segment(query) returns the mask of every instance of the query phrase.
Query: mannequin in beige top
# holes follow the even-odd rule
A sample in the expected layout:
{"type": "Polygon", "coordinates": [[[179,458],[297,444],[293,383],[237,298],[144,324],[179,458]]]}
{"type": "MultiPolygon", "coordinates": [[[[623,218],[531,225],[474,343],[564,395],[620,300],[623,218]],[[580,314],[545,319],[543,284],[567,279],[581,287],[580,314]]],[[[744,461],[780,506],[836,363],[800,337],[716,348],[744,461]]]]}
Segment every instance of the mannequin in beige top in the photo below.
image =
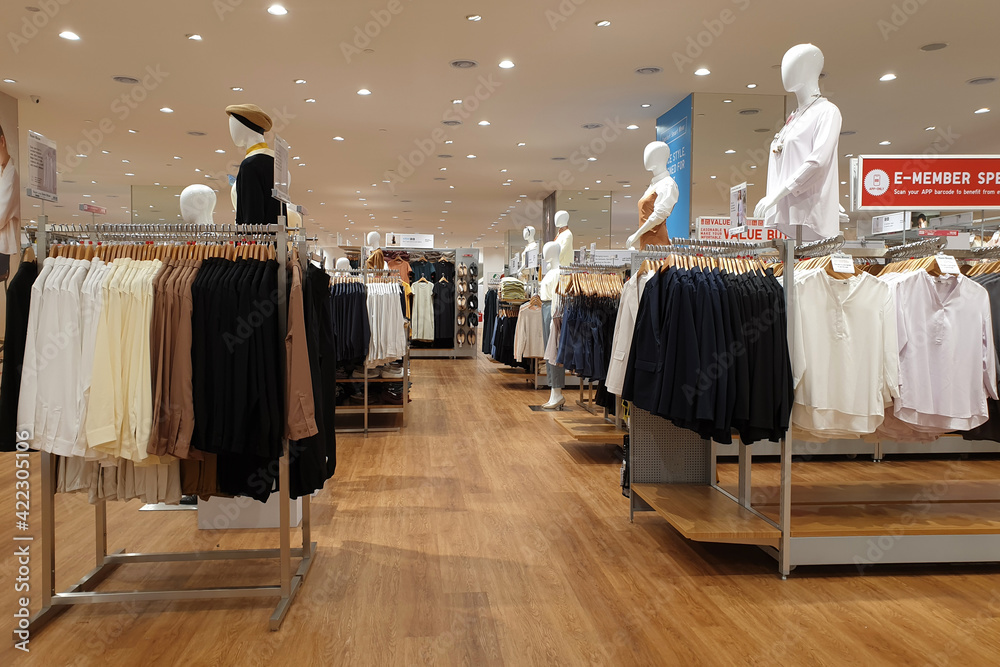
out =
{"type": "Polygon", "coordinates": [[[669,233],[666,222],[679,198],[679,190],[676,183],[669,174],[667,167],[670,156],[669,146],[665,142],[655,141],[647,145],[644,151],[644,167],[653,174],[650,185],[639,202],[639,208],[641,224],[639,228],[627,241],[628,248],[640,250],[650,245],[665,245],[669,243],[669,233]]]}

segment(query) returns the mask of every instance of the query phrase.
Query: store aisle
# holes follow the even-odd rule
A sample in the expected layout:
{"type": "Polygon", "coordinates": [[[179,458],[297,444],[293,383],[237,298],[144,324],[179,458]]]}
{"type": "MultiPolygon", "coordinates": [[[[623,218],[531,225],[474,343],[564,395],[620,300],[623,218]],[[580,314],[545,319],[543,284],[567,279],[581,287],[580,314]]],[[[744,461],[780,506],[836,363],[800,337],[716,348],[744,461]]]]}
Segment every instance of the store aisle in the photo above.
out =
{"type": "MultiPolygon", "coordinates": [[[[755,548],[686,543],[656,515],[642,515],[631,525],[618,486],[619,467],[613,447],[570,442],[549,414],[529,410],[548,396],[481,356],[476,360],[413,360],[414,389],[409,424],[400,434],[338,435],[338,473],[313,504],[313,536],[321,551],[280,633],[266,631],[271,602],[242,601],[100,605],[72,608],[32,641],[30,657],[4,647],[0,664],[133,666],[139,652],[150,665],[653,665],[804,665],[995,664],[1000,647],[1000,575],[994,567],[894,568],[860,576],[854,568],[814,568],[781,582],[773,560],[755,548]]],[[[140,551],[276,546],[274,531],[197,532],[193,514],[178,512],[138,513],[138,502],[109,507],[110,548],[140,551]]],[[[275,563],[124,565],[103,588],[125,590],[157,583],[167,587],[258,583],[278,576],[275,563]]],[[[60,589],[90,570],[93,547],[91,509],[81,497],[58,498],[60,589]]],[[[805,476],[917,478],[911,462],[802,464],[805,476]]],[[[984,479],[1000,478],[997,461],[941,462],[939,471],[984,479]]],[[[13,507],[13,464],[0,468],[2,507],[13,507]]],[[[12,591],[13,564],[8,556],[0,576],[0,589],[12,591]]],[[[10,545],[9,521],[0,535],[10,545]]]]}

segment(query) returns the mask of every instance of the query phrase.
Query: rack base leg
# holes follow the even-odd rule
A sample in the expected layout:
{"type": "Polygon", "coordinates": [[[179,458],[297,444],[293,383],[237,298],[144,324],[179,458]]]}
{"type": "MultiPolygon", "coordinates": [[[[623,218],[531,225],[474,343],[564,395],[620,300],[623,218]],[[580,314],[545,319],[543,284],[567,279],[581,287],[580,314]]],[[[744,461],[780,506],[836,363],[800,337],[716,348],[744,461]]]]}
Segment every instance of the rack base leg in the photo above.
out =
{"type": "MultiPolygon", "coordinates": [[[[72,593],[93,591],[96,587],[106,579],[119,567],[121,563],[112,563],[106,562],[93,569],[65,592],[72,593]]],[[[53,620],[68,609],[68,605],[56,605],[44,607],[31,617],[27,628],[28,632],[33,635],[49,624],[53,620]]],[[[115,555],[122,554],[125,550],[118,550],[115,555]]]]}
{"type": "Polygon", "coordinates": [[[312,566],[313,558],[317,549],[317,542],[312,542],[308,551],[308,555],[304,555],[295,574],[292,578],[290,589],[290,593],[280,599],[269,621],[269,627],[271,631],[276,631],[280,629],[287,614],[301,585],[305,580],[312,566]]]}

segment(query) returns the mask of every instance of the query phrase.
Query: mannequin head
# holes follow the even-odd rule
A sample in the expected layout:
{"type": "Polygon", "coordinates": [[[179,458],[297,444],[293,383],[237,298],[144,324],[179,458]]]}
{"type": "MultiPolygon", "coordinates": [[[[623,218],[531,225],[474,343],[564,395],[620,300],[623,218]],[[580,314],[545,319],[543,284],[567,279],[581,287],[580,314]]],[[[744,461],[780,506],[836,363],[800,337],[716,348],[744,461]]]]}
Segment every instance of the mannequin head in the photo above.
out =
{"type": "Polygon", "coordinates": [[[337,270],[348,270],[352,269],[350,261],[347,257],[341,257],[336,260],[335,266],[337,270]]]}
{"type": "Polygon", "coordinates": [[[214,224],[213,214],[217,199],[215,191],[211,188],[203,184],[194,184],[185,188],[182,192],[179,199],[181,217],[187,224],[214,224]]]}
{"type": "Polygon", "coordinates": [[[532,226],[526,226],[523,231],[523,238],[526,242],[530,244],[534,243],[535,239],[535,228],[532,226]]]}
{"type": "Polygon", "coordinates": [[[381,247],[381,236],[379,232],[372,231],[368,234],[366,238],[367,246],[371,248],[377,248],[381,247]]]}
{"type": "Polygon", "coordinates": [[[670,157],[670,151],[669,147],[666,143],[659,141],[655,141],[648,144],[644,150],[644,168],[649,171],[657,175],[666,171],[668,162],[670,157]]]}
{"type": "Polygon", "coordinates": [[[786,91],[796,95],[800,103],[805,99],[819,93],[819,79],[823,70],[825,59],[820,49],[812,44],[800,44],[789,49],[784,56],[781,65],[782,82],[786,91]]]}
{"type": "Polygon", "coordinates": [[[230,114],[229,118],[230,134],[235,145],[239,147],[246,148],[264,142],[263,135],[247,127],[230,114]]]}
{"type": "Polygon", "coordinates": [[[559,258],[561,246],[558,243],[554,241],[546,243],[543,247],[542,254],[545,266],[543,268],[546,273],[551,270],[559,268],[559,258]]]}
{"type": "Polygon", "coordinates": [[[568,212],[564,210],[556,212],[554,219],[555,225],[557,229],[562,229],[568,226],[570,220],[570,216],[568,212]]]}

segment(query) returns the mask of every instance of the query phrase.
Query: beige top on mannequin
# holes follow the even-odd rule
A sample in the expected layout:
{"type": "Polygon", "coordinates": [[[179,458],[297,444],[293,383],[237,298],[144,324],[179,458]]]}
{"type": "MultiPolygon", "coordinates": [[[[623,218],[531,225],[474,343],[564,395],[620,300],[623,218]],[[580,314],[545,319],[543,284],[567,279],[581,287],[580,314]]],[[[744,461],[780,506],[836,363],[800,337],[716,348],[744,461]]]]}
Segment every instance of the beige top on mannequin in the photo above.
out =
{"type": "Polygon", "coordinates": [[[213,212],[217,202],[217,196],[213,189],[203,184],[193,184],[185,188],[180,195],[179,202],[181,217],[186,224],[210,225],[214,224],[213,212]]]}
{"type": "Polygon", "coordinates": [[[573,261],[573,236],[572,232],[569,228],[570,215],[567,211],[562,210],[555,213],[554,221],[557,231],[555,241],[559,244],[560,250],[559,261],[560,265],[570,266],[573,261]]]}
{"type": "Polygon", "coordinates": [[[669,245],[669,233],[666,222],[679,199],[679,189],[675,181],[669,174],[667,166],[670,158],[670,148],[665,142],[655,141],[648,144],[644,150],[644,167],[653,174],[650,184],[638,203],[640,218],[640,227],[627,239],[627,247],[631,249],[642,249],[649,245],[669,245]]]}

